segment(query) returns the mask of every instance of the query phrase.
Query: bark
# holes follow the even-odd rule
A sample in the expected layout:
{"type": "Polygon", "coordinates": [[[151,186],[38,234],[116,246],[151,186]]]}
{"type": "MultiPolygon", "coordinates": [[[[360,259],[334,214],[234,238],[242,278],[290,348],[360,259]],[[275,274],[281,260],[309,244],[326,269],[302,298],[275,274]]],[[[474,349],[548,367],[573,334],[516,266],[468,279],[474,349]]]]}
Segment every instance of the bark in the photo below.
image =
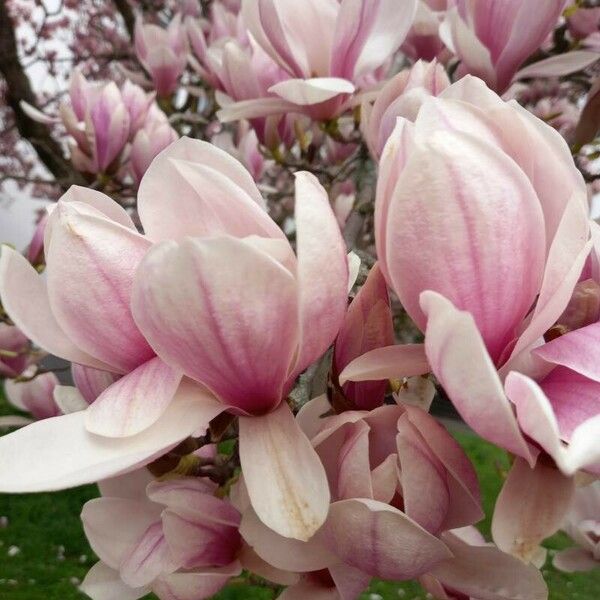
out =
{"type": "Polygon", "coordinates": [[[113,0],[116,7],[118,11],[121,15],[124,21],[127,30],[131,39],[133,40],[134,36],[135,20],[135,16],[132,8],[128,1],[129,0],[113,0]]]}
{"type": "Polygon", "coordinates": [[[7,83],[7,93],[6,102],[14,111],[17,128],[21,136],[30,143],[37,153],[40,159],[57,180],[65,187],[70,183],[83,183],[83,178],[72,166],[65,157],[61,146],[52,136],[48,126],[34,121],[24,113],[19,104],[21,100],[35,106],[36,98],[28,78],[19,60],[15,34],[15,27],[9,12],[6,0],[0,0],[0,73],[7,83]]]}

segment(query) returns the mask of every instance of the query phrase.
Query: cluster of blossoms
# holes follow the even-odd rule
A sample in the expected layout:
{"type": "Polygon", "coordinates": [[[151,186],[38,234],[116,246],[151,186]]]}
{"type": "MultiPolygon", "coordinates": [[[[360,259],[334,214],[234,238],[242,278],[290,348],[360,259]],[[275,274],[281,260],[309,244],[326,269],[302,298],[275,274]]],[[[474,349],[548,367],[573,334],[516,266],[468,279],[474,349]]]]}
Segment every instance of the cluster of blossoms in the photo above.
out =
{"type": "MultiPolygon", "coordinates": [[[[71,140],[71,161],[91,181],[133,181],[135,204],[115,201],[98,189],[74,185],[46,212],[25,255],[5,245],[0,255],[0,368],[9,401],[30,414],[0,421],[20,428],[0,438],[0,492],[17,493],[63,489],[97,481],[102,495],[83,506],[82,525],[98,560],[80,588],[94,600],[135,600],[153,591],[161,600],[208,599],[245,570],[273,584],[282,600],[356,600],[373,579],[416,580],[438,600],[544,600],[549,594],[540,571],[547,557],[542,541],[563,528],[577,545],[554,556],[555,568],[569,571],[594,569],[600,560],[600,226],[590,218],[590,180],[600,119],[593,39],[598,32],[566,0],[547,0],[534,16],[528,3],[456,0],[244,0],[213,3],[207,16],[192,2],[184,2],[166,28],[137,19],[134,48],[153,93],[133,83],[90,83],[77,71],[59,117],[71,140]],[[489,543],[475,526],[484,517],[477,474],[462,447],[429,410],[435,397],[448,400],[475,434],[506,451],[512,460],[495,505],[489,543]],[[572,128],[538,118],[543,89],[569,87],[572,71],[588,85],[572,112],[572,128]],[[205,101],[212,115],[198,140],[194,126],[175,131],[178,116],[205,101]],[[46,369],[46,353],[72,364],[68,383],[46,369]],[[572,156],[585,146],[590,151],[585,174],[572,156]],[[551,44],[558,27],[568,52],[551,44]],[[190,84],[188,64],[203,86],[190,84]]],[[[36,120],[52,119],[26,106],[36,120]]]]}

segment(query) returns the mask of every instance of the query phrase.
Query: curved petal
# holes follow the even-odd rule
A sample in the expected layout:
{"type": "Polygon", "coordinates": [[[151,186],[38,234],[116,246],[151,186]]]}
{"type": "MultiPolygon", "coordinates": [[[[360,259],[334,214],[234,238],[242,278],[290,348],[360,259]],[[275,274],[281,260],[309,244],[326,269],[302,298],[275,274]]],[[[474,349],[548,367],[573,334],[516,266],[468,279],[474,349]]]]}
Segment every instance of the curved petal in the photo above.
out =
{"type": "Polygon", "coordinates": [[[553,464],[545,464],[540,459],[532,469],[523,459],[516,458],[496,502],[491,529],[494,541],[500,550],[513,555],[526,562],[532,561],[542,541],[555,533],[559,528],[568,510],[575,488],[574,479],[563,475],[553,464]]]}
{"type": "Polygon", "coordinates": [[[86,428],[92,433],[108,437],[125,437],[137,434],[146,429],[158,420],[172,400],[181,380],[182,375],[167,365],[159,358],[155,357],[144,363],[111,385],[99,395],[86,412],[86,428]]]}
{"type": "Polygon", "coordinates": [[[117,570],[112,569],[103,563],[99,561],[89,570],[79,589],[93,600],[137,600],[148,593],[149,589],[145,587],[134,589],[123,583],[117,570]]]}
{"type": "Polygon", "coordinates": [[[413,22],[417,7],[417,0],[406,0],[400,3],[393,0],[378,0],[374,1],[360,0],[344,0],[341,4],[337,19],[331,55],[331,74],[356,81],[360,77],[373,71],[382,65],[393,55],[403,42],[413,22]]]}
{"type": "Polygon", "coordinates": [[[308,572],[321,570],[335,564],[339,559],[327,549],[319,533],[306,542],[295,539],[281,536],[268,527],[259,518],[251,508],[244,513],[240,527],[240,532],[245,540],[261,558],[274,567],[287,572],[308,572]]]}
{"type": "Polygon", "coordinates": [[[443,585],[462,594],[466,597],[482,600],[515,600],[519,599],[536,600],[547,600],[548,591],[540,571],[531,565],[525,565],[522,561],[504,553],[494,547],[468,544],[449,531],[441,537],[454,556],[434,567],[431,572],[443,585]]]}
{"type": "Polygon", "coordinates": [[[226,233],[239,238],[255,234],[265,237],[285,238],[283,233],[265,211],[265,203],[250,174],[240,163],[224,151],[209,143],[182,137],[157,156],[143,177],[138,193],[140,218],[146,235],[155,242],[165,240],[180,240],[186,236],[201,237],[226,233]]]}
{"type": "Polygon", "coordinates": [[[421,344],[404,344],[377,348],[365,353],[352,361],[344,368],[339,377],[340,385],[348,381],[368,381],[400,378],[426,374],[431,370],[425,352],[425,346],[421,344]]]}
{"type": "Polygon", "coordinates": [[[235,102],[221,107],[217,114],[219,121],[223,123],[227,123],[244,119],[252,119],[280,115],[282,115],[298,109],[295,105],[278,97],[268,97],[266,98],[252,99],[235,102]]]}
{"type": "Polygon", "coordinates": [[[104,497],[91,500],[85,504],[81,513],[81,518],[86,536],[92,548],[98,557],[111,568],[119,569],[122,562],[142,538],[150,527],[160,522],[160,507],[148,502],[122,498],[108,498],[104,497]]]}
{"type": "Polygon", "coordinates": [[[401,580],[411,579],[425,573],[442,560],[449,558],[451,554],[443,542],[431,535],[400,511],[386,504],[369,499],[351,499],[335,502],[331,506],[324,533],[330,548],[339,556],[342,561],[371,575],[382,579],[401,580]]]}
{"type": "Polygon", "coordinates": [[[592,65],[600,59],[600,53],[582,50],[575,50],[539,61],[535,62],[520,70],[515,75],[513,80],[532,77],[558,77],[570,74],[584,69],[592,65]]]}
{"type": "Polygon", "coordinates": [[[296,217],[298,303],[300,330],[300,351],[294,371],[296,375],[301,372],[324,353],[334,340],[341,326],[347,305],[348,266],[345,245],[326,192],[314,176],[306,172],[296,173],[295,219],[296,217]]]}
{"type": "Polygon", "coordinates": [[[58,323],[51,309],[45,281],[22,255],[8,246],[3,246],[0,257],[0,296],[4,309],[13,321],[25,335],[46,351],[67,360],[102,369],[108,368],[106,364],[83,351],[71,341],[58,323]]]}
{"type": "Polygon", "coordinates": [[[277,410],[261,417],[240,417],[239,424],[240,461],[252,506],[263,523],[281,535],[304,541],[308,540],[321,526],[325,520],[329,506],[330,495],[325,471],[315,451],[295,420],[285,401],[277,410]]]}
{"type": "Polygon", "coordinates": [[[224,402],[247,412],[265,412],[280,403],[284,383],[297,346],[296,298],[298,285],[289,271],[270,256],[246,241],[228,237],[206,239],[187,239],[180,243],[166,242],[157,245],[150,251],[137,272],[132,306],[136,321],[159,356],[167,363],[207,386],[224,402]]]}
{"type": "Polygon", "coordinates": [[[208,425],[209,421],[223,410],[223,406],[214,400],[196,385],[183,383],[173,401],[158,422],[140,434],[123,439],[105,438],[89,433],[85,427],[85,411],[36,422],[18,431],[0,438],[0,492],[15,493],[58,490],[93,482],[127,472],[150,462],[163,454],[187,437],[208,425]]]}
{"type": "Polygon", "coordinates": [[[319,78],[301,79],[290,79],[279,82],[270,87],[268,91],[278,96],[288,102],[301,106],[308,106],[321,103],[334,98],[342,94],[352,94],[355,90],[354,85],[349,81],[345,79],[330,77],[317,77],[319,78]]]}
{"type": "Polygon", "coordinates": [[[594,559],[592,554],[579,547],[572,547],[558,552],[554,557],[553,561],[553,565],[557,570],[570,573],[575,572],[585,572],[600,567],[600,561],[594,559]]]}
{"type": "Polygon", "coordinates": [[[206,569],[196,572],[178,572],[162,578],[153,585],[153,591],[160,597],[176,600],[201,600],[210,598],[226,585],[230,578],[238,576],[243,571],[239,561],[235,561],[225,567],[206,569]]]}
{"type": "Polygon", "coordinates": [[[466,423],[482,437],[529,460],[533,460],[526,442],[521,434],[511,406],[502,388],[501,382],[471,315],[456,309],[452,303],[437,293],[428,291],[421,295],[422,308],[427,316],[427,328],[425,338],[425,348],[432,370],[466,423]]]}
{"type": "Polygon", "coordinates": [[[119,375],[110,372],[92,368],[74,363],[71,366],[71,374],[75,385],[88,404],[92,404],[101,393],[119,378],[119,375]]]}
{"type": "Polygon", "coordinates": [[[47,269],[48,295],[52,311],[69,337],[82,349],[113,367],[112,371],[127,372],[153,356],[152,351],[134,323],[130,307],[130,300],[134,274],[139,262],[150,247],[150,243],[140,235],[99,215],[79,209],[84,206],[74,203],[59,203],[52,216],[58,218],[52,228],[51,244],[47,250],[47,269]]]}
{"type": "Polygon", "coordinates": [[[68,414],[84,410],[88,408],[89,405],[76,387],[57,385],[54,390],[54,400],[63,414],[68,414]]]}
{"type": "Polygon", "coordinates": [[[528,179],[513,161],[496,146],[461,132],[437,131],[416,145],[397,183],[389,209],[387,228],[387,266],[393,287],[410,316],[424,330],[425,318],[419,306],[419,294],[425,290],[434,290],[445,296],[459,308],[472,314],[493,359],[497,359],[508,342],[515,337],[517,328],[530,309],[539,289],[543,274],[546,246],[544,232],[540,227],[543,217],[539,201],[528,179]],[[429,242],[424,246],[422,242],[426,237],[429,242]]]}

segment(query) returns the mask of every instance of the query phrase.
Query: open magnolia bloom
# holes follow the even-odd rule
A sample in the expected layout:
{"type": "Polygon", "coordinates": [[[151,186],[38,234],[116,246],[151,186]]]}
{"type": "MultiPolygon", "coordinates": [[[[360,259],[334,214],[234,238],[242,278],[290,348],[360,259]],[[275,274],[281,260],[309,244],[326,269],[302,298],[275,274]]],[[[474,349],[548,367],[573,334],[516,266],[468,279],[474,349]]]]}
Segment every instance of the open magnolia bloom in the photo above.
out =
{"type": "Polygon", "coordinates": [[[155,482],[147,470],[142,470],[100,482],[101,497],[85,503],[81,516],[85,532],[92,548],[100,560],[88,573],[80,588],[94,600],[135,600],[153,591],[161,600],[202,600],[213,596],[233,577],[241,574],[244,567],[266,578],[285,584],[294,581],[294,577],[277,571],[261,561],[252,550],[243,543],[239,533],[240,514],[230,502],[215,496],[217,485],[205,479],[183,477],[155,482]]]}
{"type": "Polygon", "coordinates": [[[588,485],[580,487],[576,490],[569,511],[561,527],[577,545],[558,552],[554,557],[553,562],[554,567],[562,571],[570,572],[587,571],[600,567],[600,482],[597,481],[588,485]]]}
{"type": "Polygon", "coordinates": [[[310,0],[303,2],[288,0],[243,0],[242,15],[251,37],[287,74],[287,79],[278,82],[269,89],[277,98],[247,100],[224,107],[219,116],[223,121],[260,117],[291,112],[308,114],[311,118],[320,120],[333,118],[340,114],[350,96],[372,78],[377,78],[376,71],[390,60],[403,41],[412,23],[416,9],[416,0],[406,0],[399,3],[394,0],[310,0]]]}
{"type": "MultiPolygon", "coordinates": [[[[423,104],[414,123],[400,119],[381,156],[375,219],[377,249],[381,268],[409,315],[425,334],[424,350],[431,369],[466,422],[480,435],[518,456],[499,501],[493,534],[500,548],[534,560],[540,539],[558,529],[574,487],[571,477],[578,469],[599,470],[600,407],[598,403],[598,383],[595,334],[599,314],[593,312],[595,284],[580,288],[589,275],[581,273],[591,248],[585,186],[561,135],[512,102],[505,103],[476,78],[466,77],[423,104]],[[527,484],[533,476],[538,485],[527,484]],[[536,518],[545,523],[537,527],[536,518]]],[[[372,351],[348,365],[340,377],[354,381],[413,375],[427,370],[415,355],[415,346],[400,346],[372,351]]]]}
{"type": "Polygon", "coordinates": [[[451,531],[482,519],[477,480],[472,466],[456,441],[427,412],[415,407],[383,406],[371,411],[349,411],[333,416],[325,416],[331,407],[323,396],[304,405],[297,418],[324,464],[332,495],[328,517],[321,529],[307,543],[278,536],[262,524],[242,492],[234,495],[233,500],[242,513],[240,531],[244,539],[262,559],[278,569],[302,574],[299,581],[287,589],[281,597],[290,600],[316,597],[325,600],[355,600],[366,587],[372,577],[395,580],[422,578],[427,588],[452,590],[476,598],[512,599],[516,597],[545,599],[547,592],[539,571],[489,546],[471,549],[451,531]]]}
{"type": "Polygon", "coordinates": [[[138,208],[145,235],[137,234],[125,212],[103,194],[74,187],[58,202],[46,229],[47,279],[42,279],[18,253],[4,247],[0,267],[0,291],[5,309],[24,332],[41,347],[70,361],[121,376],[101,393],[88,409],[33,425],[0,440],[0,488],[7,493],[64,488],[126,472],[159,457],[190,435],[201,435],[212,418],[226,410],[240,417],[240,457],[254,509],[263,521],[283,535],[307,539],[324,521],[330,500],[324,470],[284,400],[298,374],[325,352],[337,334],[345,311],[348,275],[345,247],[325,191],[311,174],[298,173],[296,189],[297,258],[283,233],[264,211],[264,202],[249,173],[228,154],[206,143],[183,138],[158,155],[140,184],[138,208]]]}

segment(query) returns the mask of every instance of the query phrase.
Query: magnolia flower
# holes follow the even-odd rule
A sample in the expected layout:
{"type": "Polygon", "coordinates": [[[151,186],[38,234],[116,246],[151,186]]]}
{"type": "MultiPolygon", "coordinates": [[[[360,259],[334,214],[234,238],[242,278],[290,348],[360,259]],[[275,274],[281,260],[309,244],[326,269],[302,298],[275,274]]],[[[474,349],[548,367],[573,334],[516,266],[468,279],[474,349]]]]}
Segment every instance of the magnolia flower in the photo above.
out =
{"type": "Polygon", "coordinates": [[[424,411],[416,407],[384,406],[370,412],[351,411],[335,416],[325,416],[331,407],[322,396],[304,406],[297,418],[325,465],[332,494],[332,502],[326,522],[310,541],[300,542],[279,536],[260,523],[243,494],[236,494],[233,501],[243,514],[239,533],[262,559],[278,569],[301,573],[301,579],[281,595],[287,600],[317,597],[329,600],[355,600],[366,587],[373,576],[398,580],[420,577],[434,592],[442,586],[469,596],[487,598],[492,588],[497,599],[509,599],[520,593],[529,598],[545,598],[547,593],[540,572],[489,546],[470,549],[463,543],[454,527],[479,520],[482,515],[476,476],[467,458],[452,437],[424,411]],[[512,571],[510,581],[505,575],[512,571]]]}
{"type": "Polygon", "coordinates": [[[527,58],[540,47],[547,36],[554,28],[567,0],[549,0],[541,4],[534,13],[526,3],[518,1],[511,1],[500,6],[492,0],[473,2],[466,0],[456,0],[455,6],[447,11],[442,36],[445,42],[461,61],[461,74],[469,73],[480,77],[491,87],[501,92],[507,88],[518,69],[527,58]]]}
{"type": "Polygon", "coordinates": [[[422,104],[428,97],[438,95],[451,84],[443,67],[435,61],[428,63],[419,61],[409,69],[405,69],[389,80],[381,90],[373,94],[374,104],[367,100],[363,102],[361,116],[361,127],[365,139],[373,156],[378,159],[387,140],[395,127],[397,118],[402,117],[410,121],[414,121],[422,104]]]}
{"type": "Polygon", "coordinates": [[[411,28],[401,48],[404,53],[414,60],[422,59],[428,61],[440,58],[446,54],[449,54],[439,36],[439,31],[447,6],[447,0],[418,0],[417,8],[414,20],[411,28]]]}
{"type": "Polygon", "coordinates": [[[171,126],[165,114],[154,104],[147,113],[144,123],[135,135],[132,142],[129,157],[129,167],[134,180],[138,184],[154,158],[163,150],[172,143],[178,139],[178,134],[171,126]]]}
{"type": "Polygon", "coordinates": [[[9,377],[15,377],[21,374],[30,362],[27,353],[29,345],[29,340],[17,327],[4,323],[0,323],[0,376],[9,377]]]}
{"type": "MultiPolygon", "coordinates": [[[[400,119],[382,154],[378,184],[375,220],[377,248],[382,271],[414,322],[425,332],[425,352],[431,369],[466,422],[481,436],[518,455],[498,502],[493,530],[497,546],[531,561],[539,557],[538,542],[558,528],[573,490],[572,474],[583,468],[596,472],[600,467],[597,440],[600,427],[596,370],[589,365],[595,344],[588,343],[598,324],[589,324],[586,310],[571,311],[570,324],[578,329],[552,341],[563,314],[569,304],[590,249],[585,185],[560,135],[514,103],[504,103],[477,79],[465,78],[424,103],[414,123],[400,119]]],[[[373,351],[348,365],[349,378],[355,381],[412,375],[427,371],[415,345],[373,351]],[[378,377],[370,375],[373,363],[378,363],[378,377]]]]}
{"type": "Polygon", "coordinates": [[[188,50],[187,38],[182,23],[181,15],[177,14],[165,29],[153,24],[144,24],[139,16],[136,21],[134,43],[136,54],[139,60],[150,76],[158,96],[162,98],[169,97],[176,89],[178,82],[187,62],[188,50]]]}
{"type": "MultiPolygon", "coordinates": [[[[45,419],[62,414],[54,399],[54,391],[58,383],[58,379],[54,373],[48,372],[36,376],[29,381],[19,382],[11,380],[7,380],[4,385],[4,388],[7,400],[14,406],[20,410],[30,413],[34,419],[45,419]]],[[[29,374],[26,370],[25,375],[29,374]]]]}
{"type": "Polygon", "coordinates": [[[566,19],[567,27],[569,32],[576,40],[580,40],[584,39],[590,35],[597,33],[600,28],[600,7],[594,8],[585,8],[577,6],[574,10],[566,19]]]}
{"type": "Polygon", "coordinates": [[[600,567],[600,482],[596,481],[584,487],[579,487],[575,492],[572,504],[564,522],[562,528],[577,545],[558,552],[553,559],[553,565],[559,570],[568,572],[587,571],[600,567]]]}
{"type": "Polygon", "coordinates": [[[109,597],[135,600],[153,591],[161,600],[200,600],[211,597],[221,589],[231,577],[239,575],[244,567],[252,569],[267,577],[274,572],[243,545],[239,532],[240,514],[229,502],[215,496],[216,484],[200,478],[181,478],[154,482],[148,471],[138,471],[131,474],[103,481],[99,487],[103,496],[85,503],[81,516],[86,534],[92,548],[100,560],[88,573],[80,588],[94,600],[102,600],[109,597]]]}
{"type": "Polygon", "coordinates": [[[377,69],[389,60],[402,43],[412,23],[416,8],[416,0],[409,0],[400,3],[390,0],[313,0],[300,3],[283,0],[243,0],[242,13],[247,27],[254,40],[286,73],[287,77],[269,88],[274,98],[249,100],[223,108],[219,116],[224,121],[294,112],[302,112],[317,120],[334,118],[343,110],[347,99],[366,81],[370,81],[377,69]]]}
{"type": "Polygon", "coordinates": [[[323,523],[330,499],[324,471],[308,440],[298,428],[285,401],[297,375],[325,352],[337,334],[345,311],[348,273],[344,244],[326,194],[313,175],[298,173],[296,193],[297,258],[283,233],[265,212],[264,202],[249,173],[228,154],[208,144],[183,138],[162,152],[152,164],[139,185],[138,212],[146,235],[138,235],[124,210],[102,194],[74,187],[60,200],[50,218],[46,233],[47,284],[22,257],[7,247],[3,249],[0,267],[0,295],[10,317],[41,347],[68,360],[120,376],[86,410],[31,426],[0,440],[0,487],[6,491],[28,491],[72,486],[124,472],[158,457],[192,434],[200,434],[214,416],[225,410],[239,416],[240,456],[252,504],[262,520],[282,534],[306,540],[323,523]],[[61,457],[76,443],[78,454],[66,463],[61,457]],[[37,450],[45,446],[43,462],[37,450]]]}

